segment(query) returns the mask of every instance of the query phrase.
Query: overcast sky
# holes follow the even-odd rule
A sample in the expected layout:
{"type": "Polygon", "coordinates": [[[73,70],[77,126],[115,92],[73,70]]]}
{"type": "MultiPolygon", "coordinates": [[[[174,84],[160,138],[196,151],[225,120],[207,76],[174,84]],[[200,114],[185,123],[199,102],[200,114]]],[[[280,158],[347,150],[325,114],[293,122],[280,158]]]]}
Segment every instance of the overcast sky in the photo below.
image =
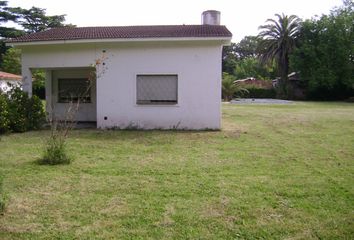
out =
{"type": "Polygon", "coordinates": [[[47,15],[66,14],[66,22],[74,24],[78,26],[113,26],[136,25],[160,25],[183,24],[200,24],[201,20],[201,13],[206,10],[217,10],[221,12],[221,24],[226,25],[233,34],[233,42],[237,42],[247,35],[256,35],[258,32],[258,26],[264,23],[267,18],[273,18],[275,13],[295,14],[304,19],[309,18],[315,15],[327,14],[334,6],[338,6],[342,4],[342,0],[93,0],[9,0],[9,6],[28,8],[34,6],[47,9],[47,15]]]}

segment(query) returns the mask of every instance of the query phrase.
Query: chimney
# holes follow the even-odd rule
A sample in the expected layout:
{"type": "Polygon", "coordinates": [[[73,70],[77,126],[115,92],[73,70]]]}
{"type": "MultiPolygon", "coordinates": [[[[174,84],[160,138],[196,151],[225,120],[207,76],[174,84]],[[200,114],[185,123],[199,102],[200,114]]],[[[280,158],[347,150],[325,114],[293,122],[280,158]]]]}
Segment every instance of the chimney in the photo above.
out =
{"type": "Polygon", "coordinates": [[[205,25],[220,25],[220,12],[215,10],[207,10],[202,13],[202,24],[205,25]]]}

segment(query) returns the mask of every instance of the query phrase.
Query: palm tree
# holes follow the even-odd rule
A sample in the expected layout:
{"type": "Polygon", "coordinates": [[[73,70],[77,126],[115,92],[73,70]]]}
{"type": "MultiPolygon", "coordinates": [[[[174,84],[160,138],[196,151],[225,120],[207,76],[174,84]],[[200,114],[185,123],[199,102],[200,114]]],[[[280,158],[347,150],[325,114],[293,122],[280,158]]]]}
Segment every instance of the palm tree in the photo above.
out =
{"type": "Polygon", "coordinates": [[[300,29],[300,25],[301,21],[298,17],[294,15],[289,16],[282,14],[283,15],[275,14],[278,19],[276,20],[272,19],[268,19],[266,22],[267,24],[260,26],[258,29],[262,31],[257,35],[261,38],[260,45],[260,58],[263,63],[268,63],[274,61],[276,62],[281,79],[280,79],[279,83],[278,94],[282,97],[287,96],[288,92],[288,82],[289,60],[289,56],[292,51],[295,47],[296,40],[298,36],[300,29]]]}
{"type": "Polygon", "coordinates": [[[241,97],[245,94],[249,92],[249,91],[241,86],[241,84],[235,81],[234,76],[231,75],[226,73],[223,73],[222,86],[222,97],[225,101],[229,101],[233,99],[233,97],[241,97]]]}

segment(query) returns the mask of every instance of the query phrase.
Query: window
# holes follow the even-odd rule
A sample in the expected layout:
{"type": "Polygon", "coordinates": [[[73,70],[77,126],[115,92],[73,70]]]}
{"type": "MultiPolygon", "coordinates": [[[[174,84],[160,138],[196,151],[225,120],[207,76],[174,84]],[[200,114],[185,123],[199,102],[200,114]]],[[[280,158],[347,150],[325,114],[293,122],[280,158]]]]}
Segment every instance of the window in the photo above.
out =
{"type": "Polygon", "coordinates": [[[71,78],[69,79],[58,79],[58,99],[60,103],[77,102],[80,100],[80,102],[85,103],[90,103],[91,101],[91,93],[89,80],[86,78],[71,78]]]}
{"type": "Polygon", "coordinates": [[[178,75],[137,75],[137,104],[177,104],[177,89],[178,75]]]}

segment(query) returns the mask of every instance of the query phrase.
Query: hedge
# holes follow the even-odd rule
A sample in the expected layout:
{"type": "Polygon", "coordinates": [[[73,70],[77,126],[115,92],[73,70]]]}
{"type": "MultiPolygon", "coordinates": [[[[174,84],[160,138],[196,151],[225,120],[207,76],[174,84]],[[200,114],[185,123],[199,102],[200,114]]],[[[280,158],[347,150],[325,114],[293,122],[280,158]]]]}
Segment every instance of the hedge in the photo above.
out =
{"type": "Polygon", "coordinates": [[[248,88],[246,89],[250,92],[246,95],[250,98],[276,98],[276,93],[275,89],[271,88],[273,89],[256,88],[248,88]]]}

